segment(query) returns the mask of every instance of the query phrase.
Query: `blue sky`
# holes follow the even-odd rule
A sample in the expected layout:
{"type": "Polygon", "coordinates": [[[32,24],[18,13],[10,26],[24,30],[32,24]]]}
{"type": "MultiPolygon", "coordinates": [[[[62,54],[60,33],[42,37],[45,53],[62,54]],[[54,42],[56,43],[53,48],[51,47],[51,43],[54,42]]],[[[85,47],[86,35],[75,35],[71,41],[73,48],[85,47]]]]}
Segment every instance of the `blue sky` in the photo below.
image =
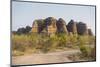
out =
{"type": "Polygon", "coordinates": [[[15,31],[20,27],[24,27],[28,25],[31,26],[32,26],[33,21],[36,19],[43,19],[49,17],[55,17],[56,19],[61,18],[63,18],[66,22],[67,25],[68,23],[72,18],[74,21],[80,22],[78,21],[81,21],[87,24],[88,28],[91,28],[94,34],[95,32],[95,7],[91,6],[83,6],[73,5],[69,5],[53,4],[39,3],[23,2],[19,2],[13,1],[12,4],[12,30],[16,30],[15,31]]]}

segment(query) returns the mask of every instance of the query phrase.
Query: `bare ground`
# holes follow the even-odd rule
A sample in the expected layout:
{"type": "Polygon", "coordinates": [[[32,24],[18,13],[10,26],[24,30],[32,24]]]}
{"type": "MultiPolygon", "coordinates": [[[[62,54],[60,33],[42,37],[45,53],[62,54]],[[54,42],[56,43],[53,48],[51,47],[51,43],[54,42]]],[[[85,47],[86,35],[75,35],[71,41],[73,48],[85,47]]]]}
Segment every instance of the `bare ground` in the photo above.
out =
{"type": "Polygon", "coordinates": [[[40,64],[51,63],[55,63],[68,62],[73,62],[73,60],[69,59],[68,56],[73,55],[81,52],[78,50],[69,50],[67,51],[61,51],[49,53],[45,53],[33,54],[28,55],[18,56],[12,57],[12,64],[15,65],[21,65],[34,64],[40,64]]]}

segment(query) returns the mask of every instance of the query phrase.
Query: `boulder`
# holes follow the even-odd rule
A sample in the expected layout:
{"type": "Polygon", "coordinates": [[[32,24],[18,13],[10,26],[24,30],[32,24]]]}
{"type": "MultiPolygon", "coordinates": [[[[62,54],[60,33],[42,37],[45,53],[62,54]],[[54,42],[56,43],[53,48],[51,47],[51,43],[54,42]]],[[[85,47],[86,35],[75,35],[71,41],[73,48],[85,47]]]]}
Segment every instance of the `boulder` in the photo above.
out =
{"type": "Polygon", "coordinates": [[[61,18],[59,18],[56,25],[57,25],[57,32],[59,33],[63,33],[61,32],[65,33],[68,33],[66,26],[66,22],[61,18]]]}
{"type": "Polygon", "coordinates": [[[93,34],[91,30],[92,29],[88,29],[88,35],[92,36],[93,34]]]}
{"type": "Polygon", "coordinates": [[[49,17],[45,19],[46,27],[48,35],[49,34],[57,33],[55,32],[57,31],[56,22],[57,20],[53,17],[49,17]]]}
{"type": "Polygon", "coordinates": [[[45,19],[39,19],[34,21],[32,26],[32,30],[33,32],[44,33],[49,33],[47,34],[55,33],[57,30],[56,23],[56,19],[52,17],[49,17],[45,19]]]}
{"type": "Polygon", "coordinates": [[[36,33],[38,33],[38,20],[34,20],[36,21],[33,21],[31,32],[36,33]]]}
{"type": "Polygon", "coordinates": [[[79,35],[87,35],[88,33],[87,25],[85,23],[81,22],[80,22],[78,23],[77,24],[77,31],[79,35]]]}
{"type": "Polygon", "coordinates": [[[77,27],[76,24],[78,23],[73,21],[75,20],[71,20],[68,24],[67,27],[68,32],[72,32],[73,34],[77,34],[77,27]]]}

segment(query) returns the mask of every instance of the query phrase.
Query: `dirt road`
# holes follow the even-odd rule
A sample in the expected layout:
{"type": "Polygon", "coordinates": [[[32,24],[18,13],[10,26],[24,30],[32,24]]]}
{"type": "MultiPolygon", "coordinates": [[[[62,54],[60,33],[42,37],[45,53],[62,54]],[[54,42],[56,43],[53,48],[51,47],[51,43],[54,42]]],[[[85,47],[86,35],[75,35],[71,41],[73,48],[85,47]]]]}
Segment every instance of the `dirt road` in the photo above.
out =
{"type": "Polygon", "coordinates": [[[56,52],[48,53],[44,54],[44,53],[35,54],[20,56],[12,57],[12,64],[15,65],[21,65],[34,64],[41,64],[50,63],[54,63],[67,62],[72,62],[72,60],[68,59],[67,55],[68,56],[72,54],[80,53],[80,51],[78,50],[71,50],[69,51],[64,51],[56,52]]]}

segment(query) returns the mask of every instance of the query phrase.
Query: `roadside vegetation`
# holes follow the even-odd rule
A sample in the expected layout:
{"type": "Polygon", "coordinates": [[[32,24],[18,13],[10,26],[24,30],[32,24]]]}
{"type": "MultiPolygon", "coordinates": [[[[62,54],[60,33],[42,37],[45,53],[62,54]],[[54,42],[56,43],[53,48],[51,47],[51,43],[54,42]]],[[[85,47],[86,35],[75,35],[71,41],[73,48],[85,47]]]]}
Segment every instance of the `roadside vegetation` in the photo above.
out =
{"type": "Polygon", "coordinates": [[[64,50],[64,48],[74,49],[78,49],[81,51],[81,55],[80,53],[79,55],[80,58],[89,59],[87,60],[91,59],[94,60],[95,58],[95,37],[93,36],[86,35],[80,36],[82,35],[78,36],[80,35],[74,35],[70,34],[72,35],[67,35],[63,33],[56,34],[52,36],[45,35],[41,34],[29,33],[27,34],[20,34],[22,35],[17,34],[13,34],[12,37],[12,55],[14,56],[18,56],[31,53],[37,53],[41,52],[43,53],[47,53],[51,51],[53,51],[53,53],[56,49],[63,50],[64,50]]]}

